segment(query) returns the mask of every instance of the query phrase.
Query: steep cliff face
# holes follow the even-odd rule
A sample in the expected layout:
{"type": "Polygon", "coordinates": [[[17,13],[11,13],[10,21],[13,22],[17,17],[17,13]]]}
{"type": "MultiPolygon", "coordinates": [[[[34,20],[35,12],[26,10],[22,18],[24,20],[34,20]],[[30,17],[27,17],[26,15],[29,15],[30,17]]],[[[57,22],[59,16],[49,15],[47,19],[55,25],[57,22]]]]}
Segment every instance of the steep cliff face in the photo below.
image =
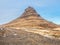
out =
{"type": "Polygon", "coordinates": [[[36,12],[34,8],[30,7],[29,6],[26,10],[25,8],[25,11],[21,16],[9,23],[4,26],[9,27],[33,27],[46,28],[53,28],[57,27],[57,25],[53,23],[48,21],[43,18],[36,12]]]}

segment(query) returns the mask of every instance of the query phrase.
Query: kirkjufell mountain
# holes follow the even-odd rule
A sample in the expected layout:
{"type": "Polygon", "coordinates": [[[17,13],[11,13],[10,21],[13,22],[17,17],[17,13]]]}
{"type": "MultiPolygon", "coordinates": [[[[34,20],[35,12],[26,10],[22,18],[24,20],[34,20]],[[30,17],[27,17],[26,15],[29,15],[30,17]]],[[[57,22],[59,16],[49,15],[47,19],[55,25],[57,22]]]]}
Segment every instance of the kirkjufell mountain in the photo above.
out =
{"type": "Polygon", "coordinates": [[[34,8],[30,7],[29,7],[27,8],[26,8],[24,12],[21,16],[14,20],[6,24],[0,26],[0,45],[60,45],[60,28],[59,30],[56,28],[60,27],[58,25],[46,20],[42,17],[41,16],[43,15],[39,15],[34,8]]]}
{"type": "Polygon", "coordinates": [[[42,16],[38,14],[34,8],[30,7],[26,8],[24,12],[21,16],[16,19],[5,25],[7,27],[32,27],[45,28],[51,28],[49,29],[53,28],[56,28],[57,26],[57,25],[53,23],[48,21],[41,17],[42,16]]]}

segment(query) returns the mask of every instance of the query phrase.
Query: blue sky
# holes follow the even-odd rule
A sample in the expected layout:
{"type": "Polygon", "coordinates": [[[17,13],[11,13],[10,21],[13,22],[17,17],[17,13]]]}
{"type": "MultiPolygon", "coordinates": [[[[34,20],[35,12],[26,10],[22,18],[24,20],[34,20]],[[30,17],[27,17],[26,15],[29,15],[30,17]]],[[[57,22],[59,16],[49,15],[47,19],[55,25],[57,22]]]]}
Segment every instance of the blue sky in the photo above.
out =
{"type": "Polygon", "coordinates": [[[9,22],[15,19],[21,15],[28,6],[30,6],[34,8],[37,12],[39,14],[44,18],[47,20],[51,21],[57,24],[60,24],[60,0],[0,0],[0,24],[4,24],[9,22]]]}

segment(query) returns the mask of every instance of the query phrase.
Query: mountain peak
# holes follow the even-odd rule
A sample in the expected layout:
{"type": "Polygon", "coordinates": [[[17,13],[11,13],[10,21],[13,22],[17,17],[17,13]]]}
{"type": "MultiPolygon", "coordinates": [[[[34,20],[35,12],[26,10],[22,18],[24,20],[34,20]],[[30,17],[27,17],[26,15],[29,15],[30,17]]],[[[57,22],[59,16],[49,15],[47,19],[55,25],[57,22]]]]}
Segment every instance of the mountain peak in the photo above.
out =
{"type": "Polygon", "coordinates": [[[41,16],[36,12],[34,8],[29,6],[30,7],[26,8],[24,12],[20,18],[24,17],[33,16],[39,16],[37,17],[41,16]]]}
{"type": "Polygon", "coordinates": [[[48,21],[43,18],[37,13],[33,7],[30,7],[26,8],[24,12],[21,16],[9,23],[4,26],[9,27],[30,27],[28,28],[33,27],[45,29],[44,28],[46,29],[49,28],[49,29],[57,27],[57,25],[48,21]]]}
{"type": "Polygon", "coordinates": [[[33,7],[29,6],[29,7],[24,10],[26,11],[35,11],[35,9],[33,7]]]}

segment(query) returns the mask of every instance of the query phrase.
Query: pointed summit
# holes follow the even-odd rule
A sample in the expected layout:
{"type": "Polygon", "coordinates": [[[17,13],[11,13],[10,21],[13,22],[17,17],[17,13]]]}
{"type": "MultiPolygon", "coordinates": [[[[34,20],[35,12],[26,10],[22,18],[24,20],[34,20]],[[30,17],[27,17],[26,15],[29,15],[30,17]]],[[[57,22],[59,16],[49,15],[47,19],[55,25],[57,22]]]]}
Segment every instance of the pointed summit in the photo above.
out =
{"type": "Polygon", "coordinates": [[[27,11],[31,11],[35,12],[35,9],[34,8],[29,6],[29,7],[24,10],[26,11],[29,12],[27,11]]]}
{"type": "Polygon", "coordinates": [[[39,16],[37,17],[41,16],[36,12],[34,8],[29,6],[29,7],[24,10],[26,11],[22,14],[21,18],[27,17],[30,16],[39,16]]]}

